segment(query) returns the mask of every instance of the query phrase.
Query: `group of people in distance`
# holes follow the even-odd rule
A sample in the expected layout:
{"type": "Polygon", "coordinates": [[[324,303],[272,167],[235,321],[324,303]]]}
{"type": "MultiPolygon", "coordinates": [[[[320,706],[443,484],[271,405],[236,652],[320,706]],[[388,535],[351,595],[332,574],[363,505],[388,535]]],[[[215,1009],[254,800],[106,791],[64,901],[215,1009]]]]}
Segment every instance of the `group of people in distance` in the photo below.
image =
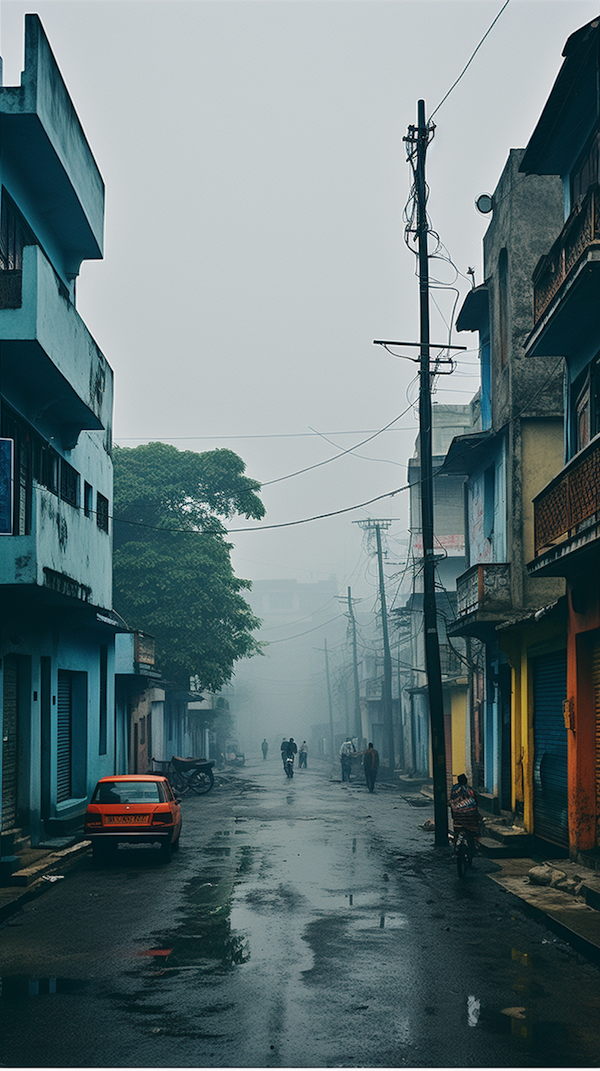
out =
{"type": "Polygon", "coordinates": [[[368,749],[358,752],[352,740],[349,736],[340,747],[339,753],[342,775],[342,782],[350,781],[353,756],[362,757],[362,763],[366,782],[369,792],[373,793],[379,765],[379,755],[372,742],[368,742],[368,749]]]}

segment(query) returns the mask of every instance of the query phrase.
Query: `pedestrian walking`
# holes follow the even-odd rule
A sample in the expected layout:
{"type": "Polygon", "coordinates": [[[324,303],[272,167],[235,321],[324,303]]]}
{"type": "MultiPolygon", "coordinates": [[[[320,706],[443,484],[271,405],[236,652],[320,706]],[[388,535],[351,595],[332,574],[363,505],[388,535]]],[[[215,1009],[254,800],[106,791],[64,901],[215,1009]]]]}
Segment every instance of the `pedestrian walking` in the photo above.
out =
{"type": "Polygon", "coordinates": [[[344,741],[340,748],[339,754],[341,763],[342,777],[342,782],[349,781],[350,777],[352,762],[352,755],[356,753],[356,749],[351,739],[349,738],[344,741]]]}
{"type": "Polygon", "coordinates": [[[262,741],[261,747],[263,756],[263,760],[267,760],[268,747],[268,743],[266,739],[266,738],[262,741]]]}
{"type": "Polygon", "coordinates": [[[306,741],[303,741],[299,749],[298,756],[299,754],[299,768],[307,768],[307,756],[308,750],[307,746],[306,741]]]}
{"type": "Polygon", "coordinates": [[[379,756],[378,752],[374,747],[372,742],[369,741],[368,748],[363,754],[363,763],[365,779],[369,792],[373,793],[379,764],[379,756]]]}

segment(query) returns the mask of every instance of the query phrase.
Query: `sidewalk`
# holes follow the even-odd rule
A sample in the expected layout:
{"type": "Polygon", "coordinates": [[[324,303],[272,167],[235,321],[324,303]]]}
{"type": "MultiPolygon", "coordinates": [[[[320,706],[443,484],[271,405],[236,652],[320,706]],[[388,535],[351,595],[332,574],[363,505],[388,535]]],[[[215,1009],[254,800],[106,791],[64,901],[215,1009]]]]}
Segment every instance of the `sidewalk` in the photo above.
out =
{"type": "Polygon", "coordinates": [[[21,910],[24,905],[48,891],[56,881],[60,880],[66,869],[73,861],[89,849],[90,841],[81,841],[62,849],[33,848],[20,853],[21,865],[20,869],[11,875],[12,885],[0,887],[0,925],[21,910]]]}
{"type": "Polygon", "coordinates": [[[600,963],[600,912],[590,903],[600,904],[600,873],[563,859],[545,861],[552,870],[566,874],[567,883],[574,885],[579,891],[575,894],[551,885],[542,885],[529,880],[529,871],[540,866],[540,860],[524,857],[520,858],[494,859],[497,869],[485,875],[523,902],[529,911],[581,954],[596,963],[600,963]]]}

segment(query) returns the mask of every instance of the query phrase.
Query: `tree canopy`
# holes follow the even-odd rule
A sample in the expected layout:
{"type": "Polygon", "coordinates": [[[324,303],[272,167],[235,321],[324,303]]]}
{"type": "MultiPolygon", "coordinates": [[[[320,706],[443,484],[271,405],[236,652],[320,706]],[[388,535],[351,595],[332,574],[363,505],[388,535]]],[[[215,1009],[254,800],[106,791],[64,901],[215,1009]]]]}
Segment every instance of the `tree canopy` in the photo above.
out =
{"type": "Polygon", "coordinates": [[[190,675],[198,675],[202,688],[218,690],[231,678],[236,660],[257,653],[259,645],[252,633],[260,624],[241,594],[251,583],[235,576],[230,559],[231,544],[226,541],[223,522],[236,514],[259,520],[266,512],[258,493],[260,484],[244,475],[246,465],[238,455],[224,448],[197,454],[159,442],[132,448],[114,447],[114,606],[130,627],[151,633],[155,636],[158,667],[165,678],[187,688],[190,675]]]}

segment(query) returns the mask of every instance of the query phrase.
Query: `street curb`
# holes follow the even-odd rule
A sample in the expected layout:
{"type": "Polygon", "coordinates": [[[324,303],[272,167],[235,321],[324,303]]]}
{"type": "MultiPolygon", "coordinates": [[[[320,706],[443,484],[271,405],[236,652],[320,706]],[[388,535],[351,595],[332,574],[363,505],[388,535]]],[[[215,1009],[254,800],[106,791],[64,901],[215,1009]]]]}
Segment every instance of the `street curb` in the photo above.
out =
{"type": "Polygon", "coordinates": [[[547,891],[544,887],[522,886],[523,892],[513,886],[511,878],[504,874],[496,872],[487,876],[505,891],[519,901],[524,911],[567,943],[577,952],[596,965],[600,965],[600,914],[588,905],[575,901],[569,894],[561,893],[557,890],[551,890],[553,903],[542,905],[541,901],[547,891]],[[584,933],[591,928],[594,938],[584,933]],[[565,916],[565,922],[560,918],[561,914],[565,916]]]}
{"type": "MultiPolygon", "coordinates": [[[[31,882],[22,886],[10,886],[0,890],[0,896],[9,894],[14,891],[15,895],[10,897],[6,902],[0,905],[0,924],[5,922],[20,911],[26,904],[45,894],[56,882],[44,881],[44,876],[61,867],[67,866],[89,850],[90,846],[90,841],[81,841],[62,851],[49,853],[43,860],[31,867],[25,868],[21,873],[31,876],[31,872],[35,871],[38,875],[31,882]]],[[[20,872],[15,872],[15,876],[20,872]]]]}

